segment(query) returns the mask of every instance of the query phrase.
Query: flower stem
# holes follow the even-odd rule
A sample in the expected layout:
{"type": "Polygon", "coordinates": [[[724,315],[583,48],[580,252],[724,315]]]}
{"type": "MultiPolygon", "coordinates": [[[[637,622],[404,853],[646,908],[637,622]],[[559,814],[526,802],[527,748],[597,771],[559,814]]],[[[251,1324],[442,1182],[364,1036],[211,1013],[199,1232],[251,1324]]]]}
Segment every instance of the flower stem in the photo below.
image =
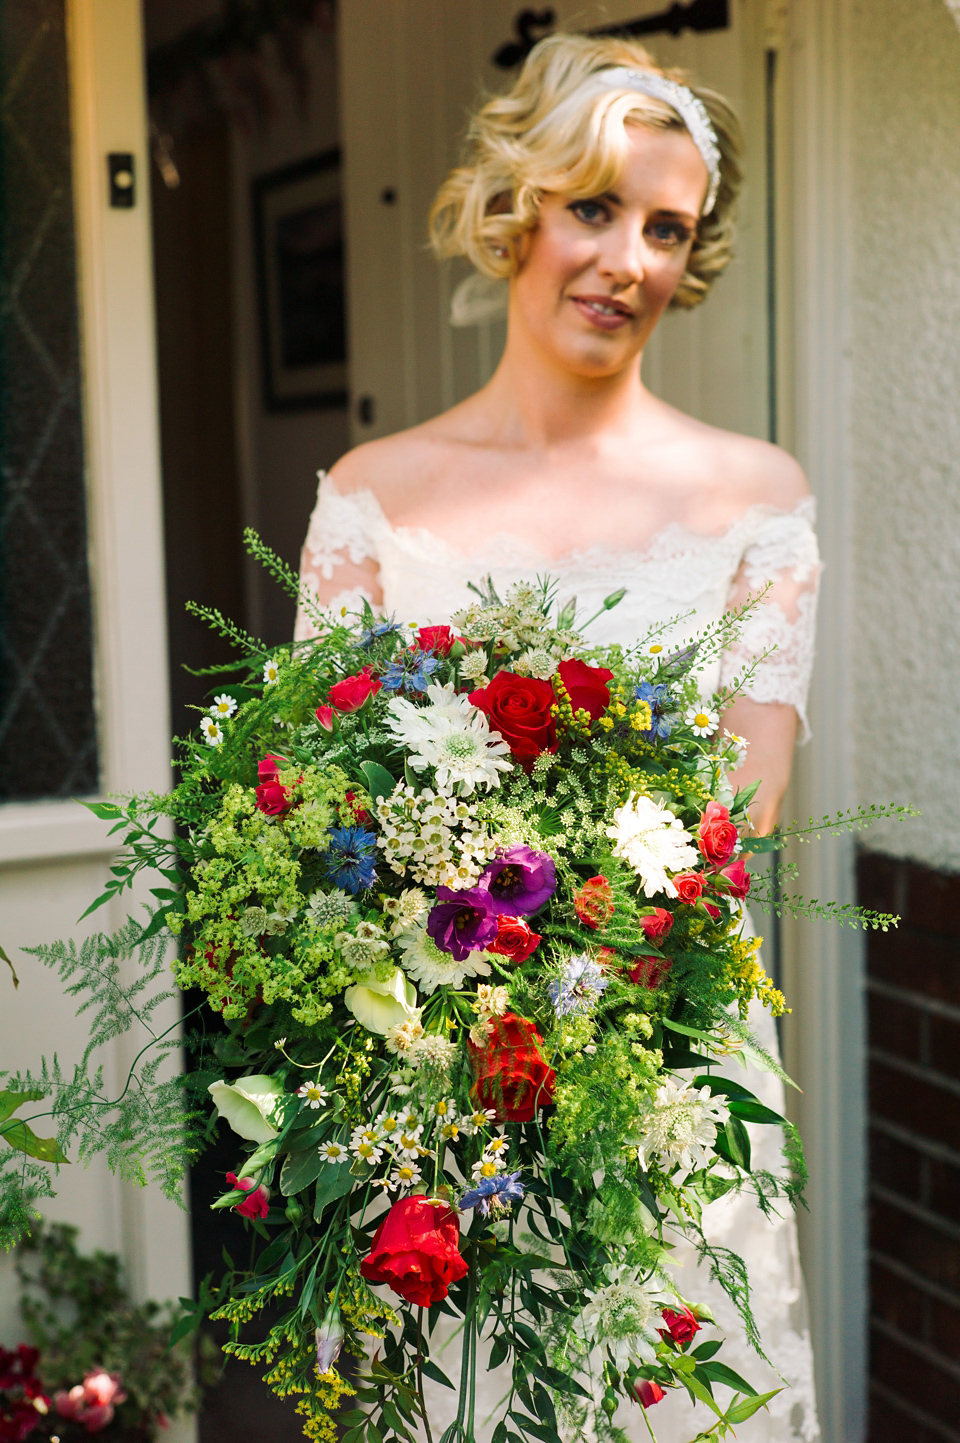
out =
{"type": "Polygon", "coordinates": [[[432,1443],[432,1439],[426,1405],[423,1387],[422,1361],[423,1357],[423,1310],[421,1306],[418,1310],[417,1329],[417,1348],[416,1369],[418,1397],[423,1425],[427,1443],[432,1443]]]}

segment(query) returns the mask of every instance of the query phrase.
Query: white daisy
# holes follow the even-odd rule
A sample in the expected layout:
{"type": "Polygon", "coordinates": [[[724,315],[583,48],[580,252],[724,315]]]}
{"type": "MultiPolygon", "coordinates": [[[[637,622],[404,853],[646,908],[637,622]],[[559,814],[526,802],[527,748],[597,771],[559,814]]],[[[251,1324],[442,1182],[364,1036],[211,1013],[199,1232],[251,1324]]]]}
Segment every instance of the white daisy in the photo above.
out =
{"type": "Polygon", "coordinates": [[[692,728],[697,736],[703,737],[713,734],[719,726],[719,716],[707,706],[700,704],[689,709],[686,714],[685,720],[692,728]]]}
{"type": "Polygon", "coordinates": [[[270,659],[265,663],[263,673],[263,680],[264,684],[269,685],[273,684],[278,680],[279,674],[279,663],[274,659],[270,659]]]}
{"type": "Polygon", "coordinates": [[[745,761],[749,744],[745,738],[725,729],[724,734],[729,748],[734,751],[735,757],[732,764],[732,770],[738,770],[745,761]]]}
{"type": "Polygon", "coordinates": [[[408,1111],[400,1115],[399,1130],[409,1131],[420,1125],[420,1119],[418,1114],[413,1111],[408,1111]]]}
{"type": "Polygon", "coordinates": [[[374,1124],[382,1136],[392,1140],[394,1134],[398,1132],[402,1125],[401,1116],[397,1113],[383,1111],[376,1118],[374,1124]]]}
{"type": "Polygon", "coordinates": [[[328,1095],[327,1090],[317,1083],[304,1083],[297,1091],[297,1096],[303,1100],[306,1108],[315,1110],[320,1108],[326,1100],[328,1095]]]}
{"type": "Polygon", "coordinates": [[[679,1165],[682,1171],[673,1178],[679,1185],[685,1180],[688,1173],[708,1165],[713,1155],[712,1151],[719,1127],[724,1125],[729,1114],[726,1104],[712,1097],[708,1087],[696,1089],[668,1077],[658,1089],[654,1099],[641,1121],[641,1139],[637,1158],[644,1170],[655,1160],[664,1171],[679,1165]]]}
{"type": "Polygon", "coordinates": [[[434,1104],[431,1110],[434,1117],[442,1121],[456,1116],[456,1106],[453,1098],[443,1098],[434,1104]]]}
{"type": "Polygon", "coordinates": [[[213,705],[209,708],[210,716],[227,719],[233,715],[237,708],[237,701],[226,693],[215,697],[213,705]]]}
{"type": "Polygon", "coordinates": [[[382,1137],[380,1129],[374,1124],[361,1123],[356,1127],[351,1135],[351,1149],[363,1142],[376,1144],[380,1142],[382,1137]]]}
{"type": "Polygon", "coordinates": [[[208,746],[215,747],[221,745],[224,739],[223,731],[218,720],[212,716],[206,716],[200,724],[201,733],[208,746]]]}
{"type": "Polygon", "coordinates": [[[459,1139],[460,1131],[460,1127],[457,1119],[452,1119],[443,1123],[439,1130],[439,1136],[445,1142],[454,1142],[459,1139]]]}
{"type": "Polygon", "coordinates": [[[396,1148],[406,1158],[415,1158],[421,1154],[422,1148],[420,1140],[423,1133],[423,1126],[419,1125],[408,1131],[401,1131],[394,1141],[396,1148]]]}
{"type": "Polygon", "coordinates": [[[468,1136],[473,1136],[478,1132],[489,1127],[496,1119],[495,1109],[479,1109],[470,1114],[462,1116],[460,1120],[460,1128],[468,1136]]]}
{"type": "Polygon", "coordinates": [[[646,797],[631,792],[626,803],[614,811],[612,825],[606,829],[606,835],[614,840],[613,853],[627,860],[641,880],[645,896],[649,898],[661,892],[674,899],[678,894],[668,876],[668,871],[677,872],[696,864],[699,855],[692,845],[692,838],[672,811],[646,797]]]}
{"type": "Polygon", "coordinates": [[[397,942],[402,954],[399,959],[401,967],[418,985],[418,989],[425,995],[430,995],[438,986],[445,985],[459,988],[467,977],[490,975],[491,967],[483,951],[472,952],[459,962],[449,953],[438,948],[428,934],[423,922],[400,933],[397,942]]]}
{"type": "Polygon", "coordinates": [[[398,1165],[393,1172],[390,1180],[391,1186],[408,1187],[414,1186],[422,1180],[422,1173],[419,1167],[411,1162],[398,1165]]]}
{"type": "Polygon", "coordinates": [[[489,1157],[485,1156],[472,1166],[472,1178],[477,1182],[494,1177],[503,1171],[505,1160],[499,1157],[489,1157]]]}
{"type": "Polygon", "coordinates": [[[332,1164],[341,1164],[349,1160],[348,1150],[338,1142],[332,1141],[321,1145],[319,1149],[321,1157],[325,1162],[332,1164]]]}
{"type": "Polygon", "coordinates": [[[505,1137],[501,1136],[491,1139],[486,1145],[484,1151],[484,1156],[492,1158],[505,1158],[509,1145],[508,1141],[505,1137]]]}
{"type": "Polygon", "coordinates": [[[368,1141],[361,1141],[355,1144],[351,1142],[351,1151],[354,1157],[371,1165],[378,1163],[383,1157],[383,1147],[368,1141]]]}
{"type": "Polygon", "coordinates": [[[512,763],[508,760],[509,746],[497,733],[491,733],[485,714],[471,704],[466,694],[457,694],[452,683],[444,685],[433,683],[426,690],[431,705],[419,708],[403,698],[396,698],[388,704],[387,725],[396,737],[409,751],[408,762],[417,773],[433,766],[438,787],[443,791],[455,791],[468,796],[481,784],[488,791],[500,785],[500,773],[512,770],[512,763]]]}

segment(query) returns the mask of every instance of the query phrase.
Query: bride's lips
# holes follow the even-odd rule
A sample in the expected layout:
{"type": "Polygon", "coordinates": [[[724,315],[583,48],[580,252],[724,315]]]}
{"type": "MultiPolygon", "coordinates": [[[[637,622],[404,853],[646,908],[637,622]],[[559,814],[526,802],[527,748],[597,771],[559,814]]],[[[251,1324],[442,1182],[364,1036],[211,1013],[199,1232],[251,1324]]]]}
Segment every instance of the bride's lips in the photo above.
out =
{"type": "Polygon", "coordinates": [[[583,295],[571,297],[573,304],[588,323],[597,328],[608,331],[616,331],[635,319],[632,310],[625,304],[605,295],[583,295]]]}

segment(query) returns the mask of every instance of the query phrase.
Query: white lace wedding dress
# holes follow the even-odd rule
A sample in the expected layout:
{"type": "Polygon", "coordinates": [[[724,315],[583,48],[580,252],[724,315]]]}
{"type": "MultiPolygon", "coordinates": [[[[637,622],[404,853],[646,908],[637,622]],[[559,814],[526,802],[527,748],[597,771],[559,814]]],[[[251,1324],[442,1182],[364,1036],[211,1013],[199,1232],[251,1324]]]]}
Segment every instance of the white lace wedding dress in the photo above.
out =
{"type": "MultiPolygon", "coordinates": [[[[651,626],[683,613],[688,617],[663,635],[668,644],[678,643],[720,616],[726,607],[769,585],[763,603],[749,616],[737,645],[701,676],[705,697],[774,645],[777,650],[757,666],[746,692],[758,702],[793,704],[807,733],[805,706],[812,661],[819,560],[813,525],[813,500],[805,500],[791,511],[755,505],[720,534],[701,534],[677,524],[666,527],[642,553],[594,546],[556,560],[543,556],[531,541],[512,535],[497,535],[472,552],[457,550],[427,531],[392,526],[368,490],[342,495],[323,473],[303,553],[302,581],[314,590],[336,578],[338,565],[376,562],[385,612],[403,620],[442,623],[474,597],[466,585],[490,575],[500,595],[513,582],[547,573],[559,582],[561,599],[576,595],[581,614],[591,616],[613,590],[626,586],[624,601],[590,626],[590,639],[598,643],[628,643],[643,637],[651,626]]],[[[754,1314],[771,1369],[747,1344],[734,1306],[697,1263],[695,1249],[682,1238],[671,1260],[681,1294],[709,1304],[726,1339],[721,1358],[762,1392],[789,1383],[772,1402],[736,1431],[741,1443],[815,1443],[820,1437],[815,1401],[812,1359],[792,1212],[766,1221],[748,1193],[721,1198],[704,1211],[704,1230],[710,1242],[738,1252],[748,1266],[754,1314]]],[[[658,1443],[688,1443],[713,1415],[678,1389],[648,1412],[658,1443]]],[[[783,1085],[773,1075],[735,1067],[731,1073],[778,1113],[784,1109],[783,1085]]],[[[782,1172],[779,1130],[751,1125],[755,1166],[782,1172]]],[[[505,1390],[494,1374],[478,1380],[478,1439],[490,1439],[491,1425],[482,1426],[505,1390]]],[[[436,1439],[456,1409],[450,1391],[430,1384],[428,1405],[436,1439]]],[[[757,1037],[770,1052],[777,1053],[776,1026],[765,1011],[755,1008],[749,1017],[757,1037]]],[[[637,1443],[650,1437],[639,1406],[620,1409],[616,1420],[637,1443]]],[[[459,1376],[459,1336],[438,1358],[446,1373],[459,1376]]],[[[343,590],[328,605],[356,609],[365,592],[357,588],[343,590]]],[[[302,611],[297,620],[297,638],[310,635],[309,617],[302,611]]],[[[432,1349],[446,1331],[441,1324],[432,1349]]]]}

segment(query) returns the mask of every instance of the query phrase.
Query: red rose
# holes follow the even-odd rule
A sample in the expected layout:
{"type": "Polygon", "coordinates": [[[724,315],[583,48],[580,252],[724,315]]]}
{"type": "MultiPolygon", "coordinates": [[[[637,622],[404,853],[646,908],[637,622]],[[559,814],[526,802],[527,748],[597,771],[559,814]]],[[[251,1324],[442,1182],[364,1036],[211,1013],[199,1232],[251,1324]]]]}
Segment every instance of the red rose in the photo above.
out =
{"type": "Polygon", "coordinates": [[[256,804],[259,810],[269,816],[279,816],[288,811],[291,805],[291,791],[278,781],[278,764],[285,764],[285,759],[268,754],[258,765],[259,784],[256,789],[256,804]]]}
{"type": "Polygon", "coordinates": [[[549,682],[532,678],[519,677],[507,671],[500,671],[485,688],[470,693],[469,700],[488,717],[491,728],[497,731],[508,744],[515,760],[529,771],[538,755],[545,751],[552,753],[557,750],[556,726],[552,711],[556,700],[552,686],[549,682]]]}
{"type": "Polygon", "coordinates": [[[286,759],[268,753],[258,764],[258,779],[261,784],[277,781],[279,765],[286,765],[286,759]]]}
{"type": "Polygon", "coordinates": [[[728,808],[714,801],[709,801],[706,807],[698,829],[698,845],[703,856],[713,866],[721,867],[730,860],[739,839],[739,835],[736,826],[730,821],[728,808]]]}
{"type": "Polygon", "coordinates": [[[663,984],[672,968],[672,959],[658,956],[648,956],[635,959],[635,963],[630,972],[631,981],[650,990],[656,990],[663,984]]]}
{"type": "Polygon", "coordinates": [[[662,1310],[663,1319],[667,1325],[666,1329],[659,1330],[661,1337],[665,1338],[669,1336],[673,1342],[681,1345],[691,1342],[696,1334],[701,1328],[701,1324],[690,1308],[685,1306],[679,1310],[667,1307],[662,1310]]]}
{"type": "Polygon", "coordinates": [[[447,1296],[449,1285],[466,1275],[467,1265],[459,1251],[460,1226],[456,1215],[446,1204],[437,1204],[420,1195],[410,1195],[395,1202],[375,1233],[369,1256],[360,1263],[361,1274],[371,1283],[386,1283],[401,1297],[412,1304],[429,1307],[447,1296]]]}
{"type": "Polygon", "coordinates": [[[471,1094],[480,1109],[492,1109],[499,1122],[531,1121],[539,1108],[552,1102],[555,1082],[555,1073],[544,1060],[540,1051],[543,1040],[534,1024],[514,1013],[507,1013],[491,1022],[488,1041],[479,1046],[468,1040],[467,1047],[474,1078],[471,1094]]]}
{"type": "Polygon", "coordinates": [[[332,686],[329,693],[329,701],[338,712],[351,713],[358,710],[375,694],[381,689],[381,682],[365,668],[362,672],[343,679],[332,686]]]}
{"type": "Polygon", "coordinates": [[[613,917],[615,909],[611,884],[604,876],[598,875],[591,878],[573,894],[574,907],[578,918],[583,925],[595,930],[602,926],[606,926],[613,917]]]}
{"type": "Polygon", "coordinates": [[[445,625],[420,627],[417,636],[417,645],[421,651],[430,651],[440,657],[448,657],[457,640],[451,628],[445,625]]]}
{"type": "Polygon", "coordinates": [[[637,1398],[644,1408],[648,1408],[662,1400],[665,1395],[664,1391],[655,1380],[637,1379],[633,1386],[637,1398]]]}
{"type": "Polygon", "coordinates": [[[657,907],[650,913],[641,918],[641,927],[648,941],[658,942],[668,935],[673,925],[673,915],[666,909],[657,907]]]}
{"type": "Polygon", "coordinates": [[[498,931],[495,941],[486,947],[486,951],[505,956],[516,964],[522,963],[530,956],[542,940],[540,935],[533,932],[524,918],[500,915],[498,919],[498,931]]]}
{"type": "Polygon", "coordinates": [[[235,1205],[232,1210],[243,1216],[253,1218],[265,1218],[269,1210],[269,1192],[263,1184],[257,1186],[251,1178],[237,1178],[231,1171],[226,1176],[227,1182],[235,1189],[240,1190],[248,1194],[243,1201],[235,1205]]]}
{"type": "Polygon", "coordinates": [[[748,895],[751,884],[751,877],[741,857],[737,858],[734,862],[723,869],[715,879],[716,884],[720,884],[720,878],[725,879],[722,888],[724,893],[738,899],[744,899],[748,895]]]}
{"type": "Polygon", "coordinates": [[[672,882],[680,901],[686,903],[696,903],[704,892],[705,882],[702,874],[695,872],[684,872],[673,877],[672,882]]]}
{"type": "Polygon", "coordinates": [[[584,710],[588,712],[592,721],[596,721],[608,708],[610,701],[609,687],[605,684],[612,679],[613,673],[606,668],[590,666],[579,660],[572,659],[561,662],[557,669],[557,673],[569,697],[574,712],[584,710]]]}

